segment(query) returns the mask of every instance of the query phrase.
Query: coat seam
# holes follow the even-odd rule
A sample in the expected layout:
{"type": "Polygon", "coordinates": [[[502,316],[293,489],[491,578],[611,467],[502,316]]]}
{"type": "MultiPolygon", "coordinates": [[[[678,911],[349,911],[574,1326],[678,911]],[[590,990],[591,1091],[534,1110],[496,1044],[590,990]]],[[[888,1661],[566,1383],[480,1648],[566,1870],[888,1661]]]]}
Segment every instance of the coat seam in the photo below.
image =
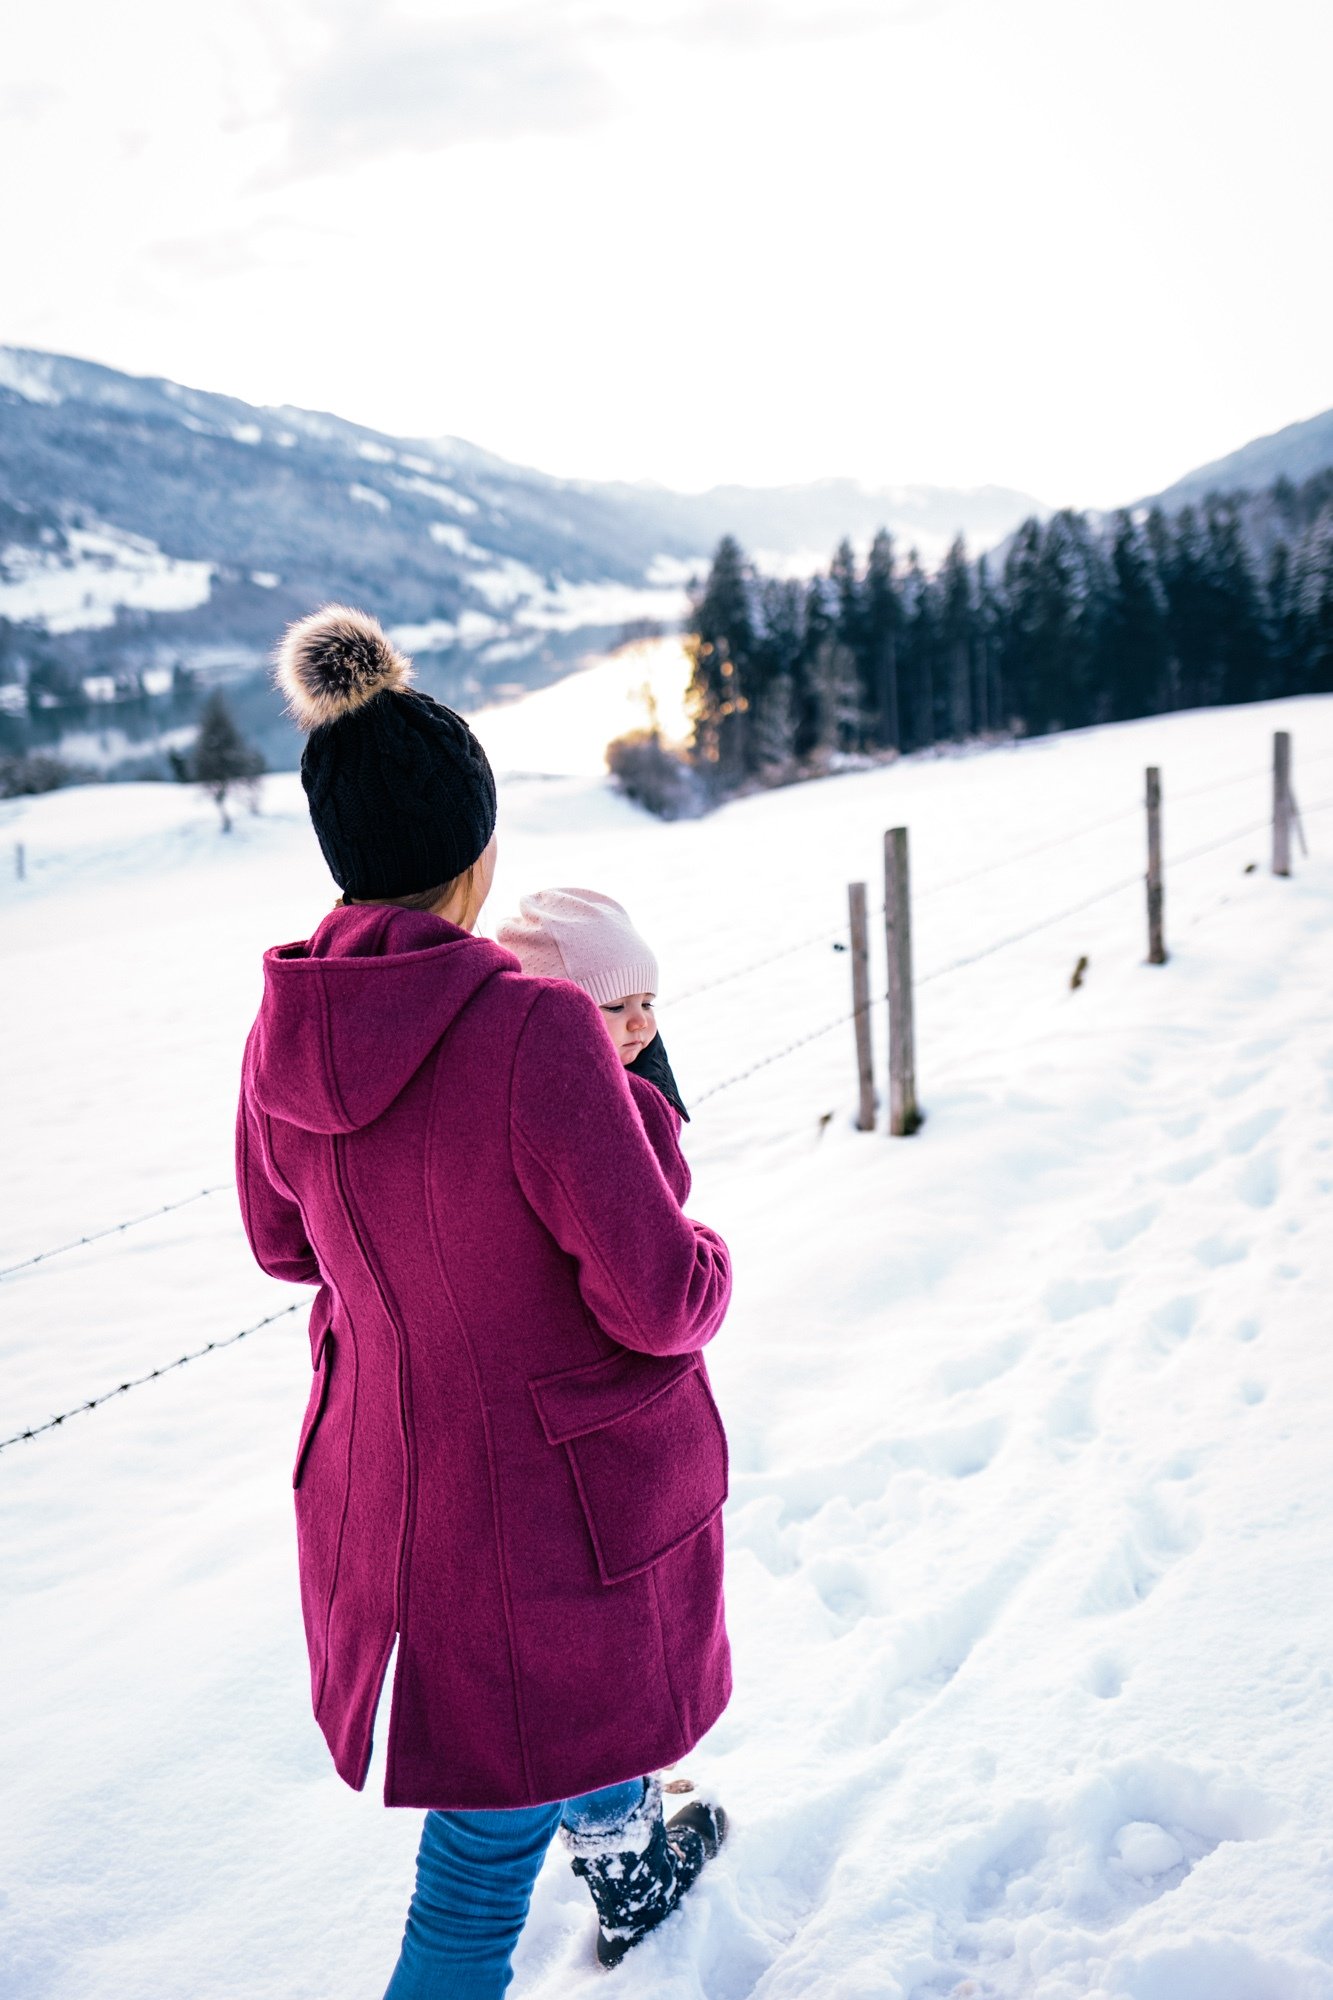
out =
{"type": "Polygon", "coordinates": [[[255,1232],[252,1221],[252,1205],[250,1197],[251,1154],[250,1128],[251,1108],[248,1102],[248,1086],[243,1078],[241,1109],[239,1123],[240,1171],[238,1177],[238,1189],[243,1225],[247,1238],[253,1245],[255,1232]]]}
{"type": "MultiPolygon", "coordinates": [[[[509,1136],[510,1168],[526,1204],[541,1226],[545,1226],[527,1198],[514,1153],[514,1136],[518,1128],[514,1099],[514,1089],[523,1035],[543,994],[539,989],[529,1003],[515,1039],[509,1082],[507,1127],[509,1136]]],[[[605,1358],[605,1344],[611,1338],[599,1324],[586,1303],[576,1279],[574,1294],[585,1330],[589,1334],[596,1358],[605,1358]]],[[[529,1142],[519,1133],[519,1138],[539,1164],[546,1166],[529,1142]]]]}
{"type": "MultiPolygon", "coordinates": [[[[343,1169],[345,1140],[335,1135],[332,1140],[338,1190],[361,1261],[370,1279],[395,1340],[398,1359],[399,1424],[403,1458],[403,1496],[395,1570],[394,1627],[401,1634],[405,1596],[404,1571],[407,1566],[415,1503],[415,1486],[407,1410],[410,1405],[410,1383],[405,1338],[398,1313],[391,1304],[385,1281],[370,1253],[366,1236],[343,1169]]],[[[355,1414],[354,1402],[353,1424],[349,1429],[348,1479],[343,1521],[350,1501],[351,1477],[351,1443],[355,1414]]],[[[342,1527],[340,1523],[339,1564],[341,1559],[342,1527]]]]}
{"type": "MultiPolygon", "coordinates": [[[[323,1655],[314,1706],[318,1714],[328,1679],[331,1623],[339,1578],[351,1498],[353,1449],[355,1436],[360,1369],[358,1344],[349,1314],[344,1313],[350,1337],[347,1343],[352,1353],[351,1397],[345,1458],[343,1499],[333,1566],[324,1609],[323,1655]]],[[[345,1201],[337,1136],[330,1135],[330,1148],[334,1181],[345,1201]]]]}
{"type": "MultiPolygon", "coordinates": [[[[441,1254],[433,1178],[427,1172],[425,1194],[434,1259],[444,1293],[448,1299],[470,1369],[484,1438],[504,1618],[510,1663],[516,1730],[525,1781],[530,1797],[536,1796],[522,1698],[517,1636],[514,1621],[503,1519],[490,1419],[482,1391],[479,1369],[463,1316],[441,1254]]],[[[434,1127],[438,1091],[443,1077],[443,1066],[437,1064],[428,1114],[426,1158],[430,1157],[429,1139],[434,1127]]]]}
{"type": "MultiPolygon", "coordinates": [[[[590,1234],[586,1239],[602,1276],[615,1296],[628,1323],[635,1324],[635,1315],[614,1271],[607,1262],[600,1246],[590,1234]]],[[[515,1118],[511,1118],[511,1158],[513,1138],[517,1139],[537,1165],[550,1176],[567,1202],[574,1206],[566,1183],[556,1168],[544,1158],[524,1133],[515,1118]]]]}
{"type": "Polygon", "coordinates": [[[671,1676],[655,1567],[650,1567],[645,1573],[651,1589],[654,1614],[661,1656],[663,1677],[680,1737],[684,1741],[686,1733],[671,1676]]]}
{"type": "Polygon", "coordinates": [[[321,980],[317,987],[320,997],[321,1034],[324,1057],[323,1071],[340,1117],[350,1127],[354,1124],[349,1115],[333,1063],[329,1000],[326,985],[321,980]]]}

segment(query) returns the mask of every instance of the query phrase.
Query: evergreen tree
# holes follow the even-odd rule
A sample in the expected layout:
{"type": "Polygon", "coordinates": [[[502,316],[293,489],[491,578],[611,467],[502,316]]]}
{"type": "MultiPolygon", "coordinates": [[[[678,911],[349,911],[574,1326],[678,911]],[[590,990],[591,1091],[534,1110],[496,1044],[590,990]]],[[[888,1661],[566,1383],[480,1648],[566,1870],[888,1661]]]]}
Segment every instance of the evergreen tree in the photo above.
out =
{"type": "Polygon", "coordinates": [[[1262,691],[1263,698],[1294,690],[1301,684],[1303,666],[1296,571],[1291,547],[1286,540],[1278,540],[1272,548],[1264,595],[1267,670],[1262,691]]]}
{"type": "Polygon", "coordinates": [[[1001,647],[1001,664],[1016,722],[1029,733],[1036,733],[1044,726],[1038,688],[1037,656],[1040,622],[1042,527],[1034,516],[1022,523],[1010,542],[1003,569],[1004,614],[1001,647]]]}
{"type": "Polygon", "coordinates": [[[806,757],[821,743],[824,718],[821,693],[821,658],[826,642],[837,636],[835,614],[830,603],[826,579],[816,574],[806,585],[803,612],[803,632],[797,674],[794,678],[796,698],[796,749],[798,757],[806,757]]]}
{"type": "Polygon", "coordinates": [[[262,753],[242,736],[220,691],[216,690],[208,696],[201,713],[199,730],[191,757],[194,778],[218,807],[224,833],[231,830],[228,802],[229,796],[238,789],[248,794],[253,805],[257,792],[257,782],[266,767],[262,753]]]}
{"type": "Polygon", "coordinates": [[[963,740],[973,729],[972,651],[974,642],[974,612],[971,572],[968,563],[964,539],[961,534],[956,537],[947,554],[937,584],[939,654],[948,695],[948,734],[955,740],[963,740]]]}
{"type": "Polygon", "coordinates": [[[976,651],[976,711],[978,726],[983,732],[997,731],[1009,725],[1002,674],[1004,606],[991,578],[987,556],[981,555],[977,564],[976,651]]]}
{"type": "Polygon", "coordinates": [[[801,584],[753,578],[734,540],[723,541],[698,603],[692,640],[697,755],[716,764],[726,787],[753,771],[783,773],[818,748],[841,752],[871,744],[908,751],[996,727],[1051,730],[1199,705],[1333,687],[1333,473],[1332,469],[1298,485],[1279,481],[1263,495],[1217,496],[1169,515],[1157,506],[1141,524],[1123,509],[1102,528],[1074,509],[1024,522],[1012,537],[998,582],[984,558],[971,566],[960,536],[933,577],[913,551],[900,572],[888,533],[877,534],[862,574],[847,539],[836,549],[827,574],[801,584]]]}
{"type": "Polygon", "coordinates": [[[935,709],[937,634],[934,595],[916,549],[910,550],[902,591],[903,625],[903,679],[899,690],[907,698],[903,747],[911,749],[925,748],[937,740],[938,730],[935,709]]]}
{"type": "Polygon", "coordinates": [[[795,579],[765,579],[759,588],[754,682],[756,687],[751,767],[763,775],[786,770],[796,759],[800,715],[813,697],[806,685],[806,665],[804,657],[804,590],[795,579]]]}
{"type": "Polygon", "coordinates": [[[1234,502],[1214,501],[1206,508],[1205,527],[1207,610],[1213,650],[1211,699],[1225,704],[1255,699],[1264,682],[1267,662],[1262,600],[1242,534],[1234,502]]]}
{"type": "Polygon", "coordinates": [[[1175,703],[1185,708],[1207,704],[1217,698],[1216,637],[1212,624],[1206,553],[1202,529],[1196,511],[1188,504],[1169,523],[1156,508],[1148,521],[1150,539],[1154,540],[1158,574],[1165,596],[1167,637],[1174,665],[1175,703]]]}
{"type": "Polygon", "coordinates": [[[725,791],[740,781],[747,772],[746,717],[752,690],[755,642],[751,569],[736,539],[725,535],[716,549],[708,577],[692,607],[691,628],[685,644],[692,663],[687,702],[693,725],[691,756],[716,790],[725,791]]]}
{"type": "Polygon", "coordinates": [[[834,594],[837,639],[852,659],[854,672],[859,684],[856,721],[846,726],[855,730],[855,740],[842,744],[843,748],[861,748],[861,737],[873,704],[873,691],[869,685],[862,585],[857,572],[855,554],[850,539],[844,538],[836,550],[830,566],[830,581],[834,594]]]}
{"type": "Polygon", "coordinates": [[[1127,510],[1115,514],[1111,527],[1110,580],[1100,679],[1109,699],[1109,719],[1116,720],[1153,714],[1169,703],[1168,654],[1164,601],[1148,541],[1127,510]]]}
{"type": "Polygon", "coordinates": [[[862,600],[862,624],[868,713],[875,742],[884,748],[899,749],[902,743],[898,675],[898,659],[903,613],[895,581],[893,543],[887,530],[877,531],[869,553],[862,600]]]}
{"type": "Polygon", "coordinates": [[[1333,506],[1311,523],[1301,538],[1294,557],[1300,656],[1299,684],[1303,692],[1333,692],[1333,506]]]}

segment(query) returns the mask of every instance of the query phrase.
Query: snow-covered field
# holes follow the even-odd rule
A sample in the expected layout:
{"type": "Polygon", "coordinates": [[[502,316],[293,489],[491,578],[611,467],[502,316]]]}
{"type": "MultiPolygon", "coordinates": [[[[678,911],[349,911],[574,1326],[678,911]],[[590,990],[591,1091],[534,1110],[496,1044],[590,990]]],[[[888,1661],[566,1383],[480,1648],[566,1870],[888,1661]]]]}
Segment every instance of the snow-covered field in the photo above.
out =
{"type": "MultiPolygon", "coordinates": [[[[738,1692],[688,1769],[727,1801],[735,1833],[682,1911],[615,1974],[615,1993],[638,2000],[1326,2000],[1333,1995],[1333,1481],[1333,1231],[1333,810],[1333,700],[1163,719],[823,781],[670,827],[640,817],[589,774],[502,781],[502,865],[484,929],[539,883],[584,882],[621,896],[659,948],[663,1030],[688,1100],[848,1009],[848,961],[826,938],[691,998],[690,989],[841,922],[849,877],[876,882],[884,828],[912,828],[923,1132],[909,1142],[855,1132],[851,1029],[843,1026],[701,1103],[688,1133],[697,1212],[726,1231],[738,1269],[734,1308],[709,1358],[734,1445],[728,1583],[738,1692]],[[1140,886],[943,977],[929,975],[1141,871],[1143,765],[1163,766],[1168,860],[1265,821],[1271,729],[1290,727],[1312,854],[1274,881],[1261,831],[1170,869],[1167,967],[1146,968],[1140,886]]],[[[409,1891],[418,1821],[339,1785],[308,1712],[287,1479],[309,1366],[298,1315],[2,1454],[0,1985],[8,2000],[369,2000],[387,1980],[409,1891]]],[[[228,1178],[236,1069],[266,944],[305,934],[332,898],[293,778],[223,839],[211,808],[176,787],[95,788],[0,806],[5,1134],[0,1265],[228,1178]],[[23,840],[29,879],[12,879],[11,842],[23,840]]],[[[3,1435],[257,1319],[292,1296],[252,1268],[229,1193],[0,1281],[3,1435]]],[[[603,1995],[585,1893],[553,1851],[519,1955],[516,2000],[603,1995]]]]}
{"type": "Polygon", "coordinates": [[[16,621],[40,621],[52,635],[111,626],[120,607],[160,611],[190,610],[208,601],[215,564],[168,557],[151,541],[108,526],[68,528],[63,548],[14,546],[0,550],[0,615],[16,621]]]}

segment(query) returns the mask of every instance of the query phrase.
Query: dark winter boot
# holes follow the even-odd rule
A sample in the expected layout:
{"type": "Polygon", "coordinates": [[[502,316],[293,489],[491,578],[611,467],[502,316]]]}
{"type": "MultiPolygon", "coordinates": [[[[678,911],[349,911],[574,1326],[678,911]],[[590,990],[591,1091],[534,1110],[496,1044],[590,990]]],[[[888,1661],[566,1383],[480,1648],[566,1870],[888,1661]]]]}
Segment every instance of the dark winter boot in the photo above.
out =
{"type": "Polygon", "coordinates": [[[660,1781],[654,1776],[647,1781],[644,1800],[623,1826],[608,1833],[561,1828],[561,1838],[573,1853],[572,1871],[586,1880],[599,1920],[597,1952],[600,1963],[609,1969],[674,1909],[698,1876],[705,1862],[715,1856],[727,1830],[727,1817],[722,1808],[697,1801],[675,1814],[669,1823],[664,1820],[660,1781]]]}

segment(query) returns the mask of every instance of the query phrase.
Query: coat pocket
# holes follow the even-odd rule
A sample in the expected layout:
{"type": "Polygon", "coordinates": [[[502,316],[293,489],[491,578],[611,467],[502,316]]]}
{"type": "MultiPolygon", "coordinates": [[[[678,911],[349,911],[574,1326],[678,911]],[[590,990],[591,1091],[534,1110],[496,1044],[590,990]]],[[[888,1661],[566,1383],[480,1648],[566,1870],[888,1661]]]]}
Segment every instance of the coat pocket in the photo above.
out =
{"type": "Polygon", "coordinates": [[[334,1341],[330,1329],[326,1326],[316,1346],[313,1365],[315,1370],[299,1440],[292,1476],[292,1488],[299,1488],[307,1455],[326,1404],[334,1341]]]}
{"type": "Polygon", "coordinates": [[[529,1382],[548,1444],[566,1451],[604,1584],[619,1583],[646,1570],[716,1519],[728,1493],[726,1437],[705,1374],[694,1355],[659,1358],[624,1350],[602,1361],[529,1382]]]}

